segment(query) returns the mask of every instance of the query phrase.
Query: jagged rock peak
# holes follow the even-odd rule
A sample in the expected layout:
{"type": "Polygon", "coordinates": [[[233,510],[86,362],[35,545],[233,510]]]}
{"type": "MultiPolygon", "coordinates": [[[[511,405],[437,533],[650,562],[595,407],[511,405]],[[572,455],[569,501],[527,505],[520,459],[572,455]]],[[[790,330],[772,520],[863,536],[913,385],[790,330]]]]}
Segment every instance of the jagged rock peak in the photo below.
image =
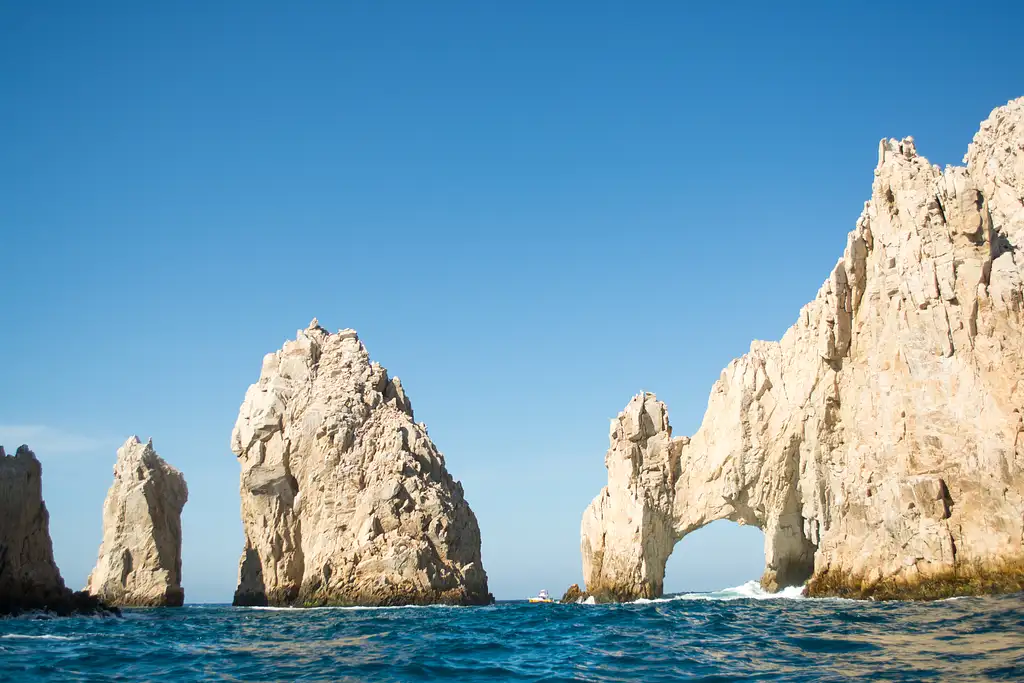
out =
{"type": "Polygon", "coordinates": [[[11,457],[0,445],[0,616],[34,610],[46,610],[61,614],[106,612],[105,608],[93,597],[83,593],[73,593],[67,589],[54,559],[49,531],[49,515],[42,498],[42,468],[34,453],[25,445],[21,445],[11,457]]]}
{"type": "Polygon", "coordinates": [[[580,529],[586,589],[599,600],[659,596],[665,563],[674,543],[692,531],[720,518],[758,526],[765,532],[766,568],[761,582],[769,590],[807,582],[810,593],[860,597],[943,596],[953,592],[1024,588],[1024,259],[1024,97],[996,109],[974,137],[963,167],[938,168],[918,154],[914,139],[881,140],[871,195],[827,280],[779,342],[752,342],[749,353],[729,364],[713,387],[702,424],[691,440],[683,441],[655,429],[664,406],[636,396],[613,425],[606,486],[585,511],[580,529]]]}
{"type": "Polygon", "coordinates": [[[617,418],[611,422],[611,437],[613,446],[617,439],[638,443],[644,443],[652,437],[662,432],[667,432],[671,437],[671,427],[668,420],[667,410],[664,403],[658,401],[656,395],[650,392],[644,392],[634,396],[617,418]]]}
{"type": "Polygon", "coordinates": [[[97,564],[87,581],[86,589],[110,604],[122,606],[181,606],[184,601],[184,591],[181,585],[181,513],[188,497],[187,485],[182,474],[162,459],[153,448],[152,438],[144,445],[137,436],[132,436],[117,451],[113,483],[108,492],[103,509],[103,540],[99,550],[97,564]]]}
{"type": "Polygon", "coordinates": [[[247,542],[241,561],[235,604],[317,605],[328,604],[484,603],[490,600],[481,560],[479,527],[458,483],[446,470],[444,458],[428,437],[425,425],[414,421],[411,403],[399,379],[371,359],[355,331],[346,329],[330,335],[315,319],[280,350],[264,357],[259,381],[248,389],[232,434],[232,449],[241,463],[242,518],[247,542]]]}
{"type": "Polygon", "coordinates": [[[884,165],[886,161],[887,155],[898,154],[909,160],[917,157],[917,153],[915,143],[913,137],[908,136],[900,140],[892,139],[882,139],[879,144],[879,152],[877,169],[884,165]]]}

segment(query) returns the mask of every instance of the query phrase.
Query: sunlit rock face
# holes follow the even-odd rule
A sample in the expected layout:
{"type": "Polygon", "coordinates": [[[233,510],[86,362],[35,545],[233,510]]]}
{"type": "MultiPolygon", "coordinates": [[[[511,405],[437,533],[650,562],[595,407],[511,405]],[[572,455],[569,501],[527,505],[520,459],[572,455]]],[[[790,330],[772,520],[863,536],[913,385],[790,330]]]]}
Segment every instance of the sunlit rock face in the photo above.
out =
{"type": "Polygon", "coordinates": [[[133,435],[117,452],[113,483],[105,501],[103,511],[103,537],[96,566],[88,579],[86,590],[99,597],[108,604],[122,606],[179,606],[183,604],[181,549],[182,545],[181,514],[188,497],[188,491],[183,475],[167,463],[154,451],[152,441],[144,444],[133,435]]]}
{"type": "Polygon", "coordinates": [[[753,341],[749,353],[729,364],[713,387],[702,425],[692,438],[672,437],[665,407],[650,394],[634,397],[612,425],[608,485],[587,508],[582,521],[582,553],[587,590],[601,600],[660,595],[666,558],[676,542],[691,531],[723,517],[764,529],[766,564],[762,584],[771,590],[808,581],[812,594],[867,594],[884,586],[888,594],[953,577],[1019,571],[1024,553],[1024,256],[1024,101],[1023,97],[993,111],[970,145],[963,167],[938,168],[918,154],[912,139],[881,141],[871,196],[829,277],[780,342],[753,341]]]}
{"type": "Polygon", "coordinates": [[[479,526],[460,485],[447,471],[444,458],[428,437],[425,424],[414,422],[411,404],[399,380],[371,359],[353,329],[330,334],[315,320],[279,351],[265,356],[259,382],[249,387],[232,435],[232,449],[241,463],[242,518],[247,542],[240,563],[236,604],[305,605],[485,604],[491,600],[482,563],[479,526]]]}

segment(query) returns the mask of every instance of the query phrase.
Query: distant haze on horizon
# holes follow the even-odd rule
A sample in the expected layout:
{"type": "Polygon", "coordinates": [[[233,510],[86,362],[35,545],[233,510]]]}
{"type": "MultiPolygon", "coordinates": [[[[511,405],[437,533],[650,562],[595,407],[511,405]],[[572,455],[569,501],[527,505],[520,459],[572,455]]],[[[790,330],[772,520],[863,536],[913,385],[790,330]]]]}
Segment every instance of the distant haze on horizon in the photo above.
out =
{"type": "MultiPolygon", "coordinates": [[[[239,467],[228,441],[245,390],[258,378],[261,360],[316,316],[328,329],[356,328],[373,358],[399,378],[478,517],[491,591],[503,600],[582,582],[578,527],[583,510],[604,484],[609,422],[638,391],[653,391],[667,404],[676,435],[698,429],[712,384],[753,339],[779,339],[826,278],[870,193],[879,138],[913,135],[919,152],[937,164],[959,164],[979,124],[994,108],[1024,93],[1020,3],[791,3],[693,7],[683,3],[345,3],[185,2],[158,4],[101,1],[0,4],[0,251],[4,264],[0,442],[9,452],[26,442],[40,458],[55,554],[68,586],[82,588],[101,542],[102,509],[118,446],[136,433],[185,474],[191,496],[184,510],[183,582],[188,602],[230,602],[243,543],[238,494],[239,467]]],[[[761,577],[763,559],[761,531],[721,521],[682,540],[669,562],[666,591],[713,590],[761,577]]]]}

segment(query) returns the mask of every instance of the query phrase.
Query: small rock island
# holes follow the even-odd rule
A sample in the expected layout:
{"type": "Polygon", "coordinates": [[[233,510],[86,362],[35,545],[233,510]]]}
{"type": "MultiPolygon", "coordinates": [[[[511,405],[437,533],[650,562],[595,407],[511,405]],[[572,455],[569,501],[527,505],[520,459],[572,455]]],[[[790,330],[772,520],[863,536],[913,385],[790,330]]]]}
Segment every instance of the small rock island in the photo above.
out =
{"type": "Polygon", "coordinates": [[[492,601],[481,559],[479,523],[464,496],[462,486],[447,471],[444,458],[429,438],[425,424],[414,422],[412,405],[399,380],[373,361],[353,329],[330,333],[314,321],[281,349],[264,357],[259,381],[248,389],[230,441],[241,465],[241,508],[246,544],[240,561],[238,586],[233,604],[311,606],[331,605],[484,604],[492,601]]]}
{"type": "Polygon", "coordinates": [[[188,491],[183,475],[164,461],[155,451],[151,440],[145,445],[134,435],[118,449],[113,482],[105,501],[103,511],[103,537],[96,566],[88,578],[86,590],[111,605],[140,607],[181,606],[185,600],[181,584],[181,549],[182,543],[181,514],[188,497],[188,491]]]}

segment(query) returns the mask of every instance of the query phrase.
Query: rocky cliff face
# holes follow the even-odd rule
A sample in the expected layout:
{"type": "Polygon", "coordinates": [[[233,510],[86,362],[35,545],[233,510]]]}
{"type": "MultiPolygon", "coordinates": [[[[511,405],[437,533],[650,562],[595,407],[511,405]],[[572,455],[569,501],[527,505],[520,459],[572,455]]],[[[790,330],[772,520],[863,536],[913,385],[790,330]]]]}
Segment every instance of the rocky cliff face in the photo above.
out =
{"type": "Polygon", "coordinates": [[[49,532],[49,514],[42,499],[41,465],[27,445],[19,447],[14,456],[8,456],[0,445],[0,615],[15,614],[25,610],[48,610],[63,614],[104,611],[97,599],[82,593],[73,593],[67,589],[54,560],[49,532]]]}
{"type": "Polygon", "coordinates": [[[134,435],[118,450],[113,482],[104,504],[103,515],[104,534],[96,566],[88,579],[86,590],[112,605],[129,606],[181,606],[184,601],[184,592],[181,586],[181,513],[188,496],[186,483],[181,473],[169,465],[154,451],[151,440],[144,445],[134,435]]]}
{"type": "Polygon", "coordinates": [[[392,605],[437,603],[482,604],[491,600],[481,559],[479,526],[460,485],[446,470],[444,459],[429,438],[424,424],[414,422],[412,406],[399,381],[371,359],[353,329],[330,334],[314,321],[279,351],[265,356],[259,382],[249,387],[232,435],[232,449],[241,463],[242,515],[246,538],[234,604],[313,605],[338,604],[392,605]]]}
{"type": "Polygon", "coordinates": [[[693,438],[672,438],[664,406],[651,395],[636,396],[614,423],[606,461],[610,482],[586,510],[582,524],[582,554],[588,591],[608,600],[661,594],[665,561],[678,539],[717,518],[755,525],[765,531],[766,570],[761,582],[770,590],[809,581],[811,593],[866,596],[931,595],[997,588],[1024,589],[1024,258],[1024,97],[995,110],[974,138],[962,167],[940,169],[918,155],[912,139],[881,141],[872,194],[828,279],[779,343],[754,341],[748,354],[730,363],[713,387],[702,425],[693,438]]]}

